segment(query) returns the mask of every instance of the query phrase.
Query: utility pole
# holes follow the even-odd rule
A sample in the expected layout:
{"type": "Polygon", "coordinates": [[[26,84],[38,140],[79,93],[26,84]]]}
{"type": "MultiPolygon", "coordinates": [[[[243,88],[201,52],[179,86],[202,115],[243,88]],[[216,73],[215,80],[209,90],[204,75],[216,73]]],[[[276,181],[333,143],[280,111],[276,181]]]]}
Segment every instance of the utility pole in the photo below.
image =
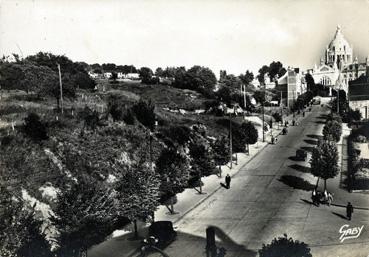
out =
{"type": "Polygon", "coordinates": [[[232,169],[232,161],[233,163],[232,157],[233,155],[232,150],[233,152],[232,145],[232,126],[231,117],[231,113],[229,113],[229,131],[230,135],[229,138],[230,154],[230,169],[232,169]]]}
{"type": "Polygon", "coordinates": [[[60,64],[57,64],[58,68],[59,75],[60,91],[60,102],[61,112],[63,115],[63,90],[62,86],[61,71],[60,64]]]}
{"type": "Polygon", "coordinates": [[[265,100],[265,82],[263,82],[264,86],[263,84],[263,93],[262,108],[262,141],[265,142],[265,133],[264,129],[265,125],[264,108],[265,100]]]}
{"type": "Polygon", "coordinates": [[[339,93],[340,89],[338,87],[337,94],[337,114],[339,114],[339,93]]]}
{"type": "Polygon", "coordinates": [[[244,107],[247,115],[247,105],[246,90],[246,85],[242,85],[241,83],[241,90],[243,87],[243,92],[242,90],[243,94],[244,102],[244,107]]]}

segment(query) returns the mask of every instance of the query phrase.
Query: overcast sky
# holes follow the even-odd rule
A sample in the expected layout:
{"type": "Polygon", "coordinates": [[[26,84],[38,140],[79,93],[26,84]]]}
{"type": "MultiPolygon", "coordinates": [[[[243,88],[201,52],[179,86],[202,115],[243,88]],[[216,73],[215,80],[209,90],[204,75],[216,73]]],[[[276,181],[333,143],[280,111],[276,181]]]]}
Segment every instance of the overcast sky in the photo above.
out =
{"type": "Polygon", "coordinates": [[[118,64],[132,64],[138,67],[147,66],[153,69],[157,67],[202,65],[210,67],[218,76],[219,69],[225,69],[230,73],[238,74],[248,69],[256,71],[264,64],[279,60],[286,66],[309,68],[318,63],[325,47],[334,35],[337,24],[341,25],[343,34],[354,47],[354,54],[362,60],[369,54],[369,0],[327,0],[323,1],[313,0],[250,0],[246,1],[218,0],[195,0],[191,1],[181,0],[120,1],[116,0],[0,0],[0,54],[21,53],[25,56],[41,51],[47,51],[56,54],[64,54],[75,61],[84,61],[88,63],[101,63],[112,62],[118,64]]]}

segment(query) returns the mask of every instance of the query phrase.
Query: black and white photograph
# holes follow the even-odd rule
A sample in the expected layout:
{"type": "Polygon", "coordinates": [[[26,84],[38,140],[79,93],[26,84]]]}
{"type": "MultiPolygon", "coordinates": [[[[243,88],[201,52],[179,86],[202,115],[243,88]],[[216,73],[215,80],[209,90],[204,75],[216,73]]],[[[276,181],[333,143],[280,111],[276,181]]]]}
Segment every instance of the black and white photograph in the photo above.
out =
{"type": "Polygon", "coordinates": [[[0,257],[322,257],[369,257],[369,0],[0,0],[0,257]]]}

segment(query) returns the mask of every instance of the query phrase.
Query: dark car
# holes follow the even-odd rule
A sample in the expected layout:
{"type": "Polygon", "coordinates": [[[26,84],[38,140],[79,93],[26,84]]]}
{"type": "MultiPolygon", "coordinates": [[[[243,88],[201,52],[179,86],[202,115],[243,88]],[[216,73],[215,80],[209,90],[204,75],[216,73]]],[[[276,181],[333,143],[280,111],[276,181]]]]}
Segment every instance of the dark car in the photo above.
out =
{"type": "Polygon", "coordinates": [[[152,236],[156,238],[157,242],[155,246],[161,249],[165,248],[167,246],[176,239],[177,233],[173,228],[173,225],[171,221],[157,221],[152,224],[149,228],[148,237],[152,236]]]}

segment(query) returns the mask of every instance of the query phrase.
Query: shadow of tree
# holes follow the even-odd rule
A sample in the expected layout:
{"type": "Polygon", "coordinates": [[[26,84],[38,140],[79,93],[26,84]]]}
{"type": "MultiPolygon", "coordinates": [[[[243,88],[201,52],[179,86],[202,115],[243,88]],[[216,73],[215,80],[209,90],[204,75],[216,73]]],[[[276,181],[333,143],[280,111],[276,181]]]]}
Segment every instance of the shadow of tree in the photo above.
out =
{"type": "Polygon", "coordinates": [[[310,173],[310,168],[308,167],[296,164],[292,164],[294,165],[289,165],[289,167],[300,172],[306,173],[310,173]]]}
{"type": "Polygon", "coordinates": [[[311,134],[308,134],[307,137],[315,139],[319,139],[324,137],[320,135],[311,134]]]}
{"type": "Polygon", "coordinates": [[[315,123],[318,124],[325,124],[327,122],[319,120],[318,120],[317,119],[315,123]]]}
{"type": "Polygon", "coordinates": [[[309,139],[304,139],[304,143],[305,142],[312,145],[318,145],[318,141],[309,139]]]}
{"type": "MultiPolygon", "coordinates": [[[[142,241],[131,241],[127,239],[132,238],[132,232],[124,235],[106,240],[106,241],[89,249],[89,257],[100,257],[123,256],[133,257],[140,256],[142,241]]],[[[177,238],[163,250],[167,255],[183,257],[192,256],[203,257],[207,256],[205,248],[207,243],[206,236],[206,231],[204,228],[203,236],[194,235],[189,233],[185,233],[181,231],[177,231],[177,238]]],[[[224,248],[226,251],[226,256],[233,256],[256,257],[257,253],[255,251],[247,249],[245,246],[237,243],[231,238],[221,229],[215,226],[209,226],[214,229],[217,240],[216,245],[217,249],[224,248]]],[[[147,227],[139,230],[140,235],[146,236],[148,232],[147,227]]],[[[163,256],[162,254],[155,252],[150,252],[148,256],[163,256]]]]}
{"type": "Polygon", "coordinates": [[[316,187],[310,183],[302,178],[290,175],[284,175],[280,177],[279,181],[295,189],[305,190],[306,191],[310,191],[314,189],[316,187]]]}
{"type": "Polygon", "coordinates": [[[312,152],[315,147],[312,147],[304,146],[300,148],[304,150],[306,151],[311,152],[312,152]]]}
{"type": "Polygon", "coordinates": [[[345,220],[347,220],[347,217],[339,213],[333,212],[331,213],[345,220]]]}

